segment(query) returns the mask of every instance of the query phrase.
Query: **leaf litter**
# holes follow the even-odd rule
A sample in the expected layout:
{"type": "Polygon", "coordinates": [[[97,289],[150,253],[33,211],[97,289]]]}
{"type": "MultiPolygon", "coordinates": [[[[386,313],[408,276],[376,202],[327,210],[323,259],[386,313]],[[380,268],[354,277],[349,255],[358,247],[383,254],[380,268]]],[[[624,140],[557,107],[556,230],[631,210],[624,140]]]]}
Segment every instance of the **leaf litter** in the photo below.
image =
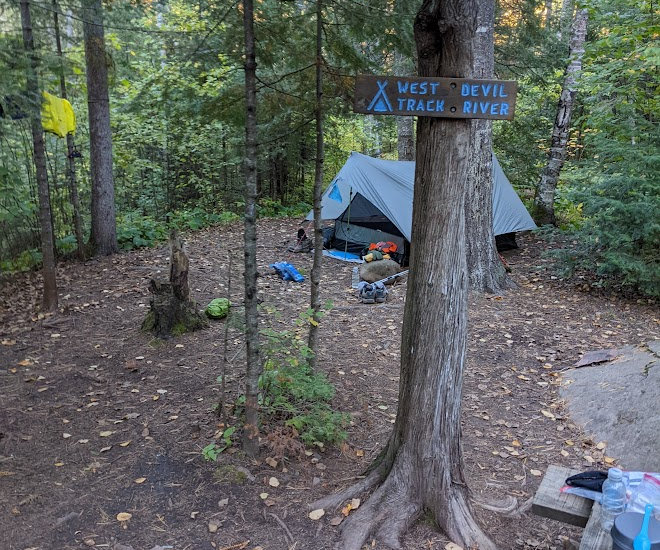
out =
{"type": "MultiPolygon", "coordinates": [[[[246,543],[240,525],[259,525],[249,546],[282,550],[283,528],[274,522],[264,523],[262,513],[273,510],[297,540],[298,548],[330,549],[337,531],[329,528],[345,519],[340,510],[324,511],[331,519],[314,521],[321,530],[309,529],[306,504],[341,487],[364,471],[389,436],[397,399],[399,330],[405,297],[405,283],[393,286],[387,305],[377,308],[357,303],[352,291],[346,291],[352,268],[330,259],[323,265],[322,292],[335,306],[320,325],[326,335],[321,344],[319,364],[336,386],[335,406],[352,414],[345,450],[312,448],[298,456],[263,462],[261,470],[236,454],[222,453],[222,462],[252,469],[257,480],[238,485],[215,482],[212,474],[217,465],[204,462],[199,451],[216,433],[212,407],[217,401],[217,356],[225,324],[157,344],[137,331],[148,303],[148,279],[167,270],[166,246],[98,259],[86,264],[64,263],[59,266],[61,292],[70,295],[56,332],[40,323],[54,320],[37,314],[40,279],[36,274],[23,274],[0,289],[0,335],[9,370],[0,386],[0,399],[8,405],[0,414],[0,421],[18,434],[10,451],[5,438],[0,440],[0,457],[13,455],[10,478],[31,494],[43,494],[44,486],[27,471],[50,471],[47,492],[59,508],[83,510],[77,523],[94,527],[94,541],[103,544],[116,534],[107,522],[123,511],[98,511],[97,501],[123,502],[127,490],[141,515],[124,522],[134,548],[151,548],[158,545],[186,546],[191,536],[217,536],[221,525],[228,546],[246,543]],[[103,454],[92,444],[93,436],[111,438],[116,420],[124,420],[118,440],[103,454]],[[270,480],[269,468],[278,468],[278,496],[261,499],[263,475],[270,480]],[[62,436],[62,419],[71,420],[70,439],[62,436]],[[217,508],[219,496],[232,496],[231,505],[217,508]],[[206,529],[212,521],[219,526],[215,534],[206,529]],[[192,512],[205,521],[191,522],[192,512]],[[43,384],[37,393],[32,382],[43,384]]],[[[616,462],[599,443],[591,441],[566,415],[556,393],[562,370],[573,365],[590,350],[617,347],[658,337],[653,306],[580,289],[552,279],[548,260],[540,255],[549,245],[532,237],[523,237],[520,250],[505,253],[519,289],[498,297],[470,296],[468,349],[463,402],[464,442],[467,481],[477,496],[510,495],[523,502],[535,491],[548,464],[557,463],[579,469],[586,465],[603,468],[616,462]]],[[[260,291],[266,305],[279,310],[283,329],[307,307],[308,292],[269,275],[268,263],[283,259],[309,272],[310,256],[286,254],[277,244],[295,234],[295,220],[261,220],[259,247],[260,291]]],[[[193,295],[201,303],[226,292],[226,260],[231,244],[242,241],[239,225],[201,231],[188,237],[193,295]]],[[[525,516],[512,520],[479,510],[479,514],[500,546],[517,550],[563,548],[565,538],[577,538],[577,532],[553,522],[525,516]]],[[[9,527],[9,513],[0,526],[20,547],[74,544],[67,533],[47,529],[35,532],[9,527]]],[[[423,521],[406,534],[403,547],[440,549],[450,542],[423,521]]],[[[24,523],[53,524],[59,515],[55,506],[39,510],[10,498],[8,512],[15,508],[24,523]]],[[[227,375],[227,404],[237,398],[243,358],[238,354],[227,375]]],[[[229,356],[241,352],[242,336],[238,330],[230,329],[229,356]]],[[[232,285],[232,299],[241,302],[241,285],[232,285]]]]}

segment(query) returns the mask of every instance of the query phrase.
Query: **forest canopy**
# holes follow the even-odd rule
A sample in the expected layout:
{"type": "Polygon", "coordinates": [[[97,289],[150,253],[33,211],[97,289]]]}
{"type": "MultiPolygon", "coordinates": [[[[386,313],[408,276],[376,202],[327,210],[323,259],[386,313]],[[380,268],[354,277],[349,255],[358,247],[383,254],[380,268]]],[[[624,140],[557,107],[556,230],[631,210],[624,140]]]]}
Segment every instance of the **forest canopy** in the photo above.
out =
{"type": "MultiPolygon", "coordinates": [[[[166,237],[169,224],[190,230],[239,219],[243,208],[244,96],[242,10],[239,2],[171,1],[103,2],[118,243],[122,250],[151,245],[166,237]]],[[[660,292],[660,224],[658,102],[658,11],[651,2],[634,0],[586,0],[589,24],[565,164],[560,175],[554,206],[559,229],[550,233],[564,243],[556,259],[565,272],[586,274],[597,285],[611,285],[657,297],[660,292]]],[[[314,176],[315,132],[314,121],[315,3],[265,0],[255,6],[258,120],[258,187],[260,216],[297,216],[309,210],[314,176]]],[[[353,79],[356,74],[400,73],[415,66],[412,24],[419,3],[336,1],[326,3],[323,12],[323,98],[325,114],[325,184],[329,182],[352,150],[386,158],[397,158],[397,128],[393,117],[376,118],[351,113],[353,79]]],[[[496,2],[495,77],[518,80],[519,90],[515,121],[494,123],[494,148],[505,171],[523,199],[531,207],[540,173],[547,159],[552,127],[567,61],[573,2],[503,1],[496,2]]],[[[33,268],[41,263],[38,196],[31,143],[26,73],[28,61],[22,42],[19,1],[11,0],[0,7],[0,262],[2,272],[33,268]]],[[[83,238],[87,241],[90,229],[90,152],[83,22],[87,16],[82,0],[30,2],[40,90],[60,97],[60,75],[64,76],[67,93],[77,119],[74,160],[83,238]],[[57,14],[62,56],[57,53],[54,18],[57,14]]],[[[45,140],[53,226],[58,258],[77,249],[66,140],[48,133],[45,140]]]]}

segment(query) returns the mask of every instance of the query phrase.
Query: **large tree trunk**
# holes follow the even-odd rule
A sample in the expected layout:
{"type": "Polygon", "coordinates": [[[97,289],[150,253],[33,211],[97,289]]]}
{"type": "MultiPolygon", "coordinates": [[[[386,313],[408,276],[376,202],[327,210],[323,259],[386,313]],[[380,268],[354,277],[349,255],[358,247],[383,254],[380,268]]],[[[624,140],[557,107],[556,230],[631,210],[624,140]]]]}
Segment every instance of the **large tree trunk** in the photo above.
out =
{"type": "Polygon", "coordinates": [[[541,174],[537,187],[533,212],[536,223],[540,225],[549,224],[556,225],[554,206],[555,195],[560,173],[566,158],[566,149],[569,135],[572,113],[577,92],[577,75],[581,71],[588,16],[586,9],[582,9],[577,12],[572,26],[569,64],[565,73],[565,78],[558,104],[557,111],[552,133],[551,144],[547,163],[541,174]]]}
{"type": "Polygon", "coordinates": [[[41,120],[41,97],[37,72],[38,62],[34,47],[29,1],[21,0],[20,7],[24,47],[28,56],[27,83],[27,94],[29,101],[30,118],[39,202],[39,215],[41,234],[41,246],[43,258],[42,276],[44,284],[42,302],[43,311],[54,311],[58,304],[58,297],[56,281],[56,265],[54,251],[54,238],[51,220],[51,209],[44,138],[41,120]]]}
{"type": "MultiPolygon", "coordinates": [[[[493,230],[493,219],[492,192],[493,186],[492,163],[492,120],[476,119],[471,122],[471,136],[472,160],[469,167],[466,196],[467,263],[470,289],[480,292],[497,293],[506,288],[512,287],[513,283],[507,276],[505,268],[497,252],[493,230]]],[[[494,71],[494,7],[493,0],[478,0],[479,8],[477,19],[477,31],[474,36],[474,52],[472,78],[492,79],[494,71]]]]}
{"type": "MultiPolygon", "coordinates": [[[[398,411],[393,432],[386,448],[367,477],[351,488],[314,504],[329,508],[356,494],[377,487],[368,500],[342,524],[342,549],[358,550],[372,534],[391,548],[400,549],[402,535],[424,510],[430,511],[440,527],[452,541],[466,548],[488,550],[496,548],[473,519],[462,461],[460,412],[466,337],[467,276],[465,254],[465,188],[470,157],[470,121],[420,117],[418,121],[417,152],[413,214],[411,267],[405,304],[398,411]]],[[[472,44],[477,7],[473,0],[425,0],[416,18],[414,25],[420,76],[465,77],[472,71],[472,44]]]]}
{"type": "MultiPolygon", "coordinates": [[[[69,191],[71,203],[73,211],[74,225],[77,247],[77,254],[80,259],[85,257],[84,248],[82,223],[76,178],[75,160],[74,153],[74,140],[72,134],[67,134],[66,138],[67,148],[67,170],[69,182],[69,191]]],[[[62,99],[67,99],[67,94],[65,74],[60,34],[58,15],[58,5],[57,0],[53,0],[53,15],[57,54],[60,60],[60,91],[62,99]]]]}
{"type": "Polygon", "coordinates": [[[244,0],[243,5],[244,10],[245,60],[246,127],[245,178],[244,252],[245,313],[246,325],[247,360],[246,371],[246,420],[243,438],[243,448],[249,456],[256,456],[259,451],[259,431],[258,382],[262,369],[260,361],[259,346],[258,316],[256,207],[257,190],[257,160],[256,85],[256,72],[253,0],[244,0]]]}
{"type": "Polygon", "coordinates": [[[83,26],[85,50],[90,142],[90,161],[92,185],[91,204],[91,227],[90,244],[96,254],[108,255],[117,251],[116,227],[112,154],[112,140],[108,91],[108,73],[106,52],[104,42],[104,32],[101,0],[84,0],[85,14],[83,26]]]}
{"type": "Polygon", "coordinates": [[[311,272],[311,301],[312,317],[310,321],[308,340],[308,346],[312,351],[311,364],[314,369],[316,364],[318,333],[320,319],[321,305],[320,289],[323,243],[321,223],[321,201],[323,182],[323,171],[324,155],[322,94],[322,0],[317,0],[316,13],[316,113],[316,147],[315,174],[313,196],[314,230],[314,247],[313,266],[311,272]]]}

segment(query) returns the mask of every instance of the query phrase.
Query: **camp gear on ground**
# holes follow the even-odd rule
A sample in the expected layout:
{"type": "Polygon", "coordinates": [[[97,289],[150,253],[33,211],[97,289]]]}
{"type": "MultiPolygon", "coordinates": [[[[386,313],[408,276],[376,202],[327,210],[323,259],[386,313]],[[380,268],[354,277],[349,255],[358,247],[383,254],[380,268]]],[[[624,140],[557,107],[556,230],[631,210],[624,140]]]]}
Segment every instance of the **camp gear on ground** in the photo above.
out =
{"type": "Polygon", "coordinates": [[[644,513],[646,505],[653,504],[656,510],[656,515],[660,520],[660,475],[655,474],[645,473],[641,483],[632,491],[632,495],[627,507],[627,511],[634,511],[644,513]]]}
{"type": "Polygon", "coordinates": [[[342,250],[333,249],[331,250],[323,250],[323,256],[329,257],[340,260],[353,263],[363,263],[363,261],[359,255],[349,252],[345,252],[342,250]]]}
{"type": "Polygon", "coordinates": [[[643,520],[642,525],[640,531],[633,541],[633,550],[651,550],[651,543],[649,535],[649,527],[651,516],[653,509],[653,505],[650,504],[646,506],[643,520]]]}
{"type": "Polygon", "coordinates": [[[384,279],[399,272],[400,271],[400,267],[398,263],[390,259],[383,259],[383,260],[366,263],[361,264],[359,268],[360,279],[372,283],[384,279]]]}
{"type": "Polygon", "coordinates": [[[305,279],[296,269],[292,264],[284,262],[278,262],[270,265],[270,267],[274,269],[281,278],[286,281],[303,282],[305,279]]]}
{"type": "Polygon", "coordinates": [[[291,245],[288,248],[289,251],[298,253],[299,252],[310,252],[313,248],[313,244],[312,240],[308,238],[304,229],[301,228],[298,230],[296,242],[291,245]]]}
{"type": "Polygon", "coordinates": [[[390,255],[388,254],[383,254],[377,251],[372,252],[374,253],[369,253],[363,258],[366,262],[382,260],[384,259],[387,260],[391,259],[390,255]]]}
{"type": "Polygon", "coordinates": [[[352,269],[352,273],[351,286],[353,289],[357,289],[360,281],[359,273],[359,269],[357,266],[352,269]]]}
{"type": "Polygon", "coordinates": [[[398,247],[394,242],[390,241],[385,242],[381,241],[377,243],[370,243],[369,248],[370,251],[377,250],[385,254],[389,253],[393,253],[397,251],[398,247]]]}
{"type": "Polygon", "coordinates": [[[375,284],[391,284],[398,278],[407,275],[409,272],[409,270],[405,270],[375,282],[375,284]]]}
{"type": "Polygon", "coordinates": [[[388,291],[382,282],[377,282],[372,284],[376,288],[375,295],[375,301],[378,303],[382,303],[386,301],[388,293],[388,291]]]}
{"type": "Polygon", "coordinates": [[[600,471],[588,471],[577,474],[566,479],[566,484],[575,487],[581,487],[595,491],[601,492],[603,483],[607,478],[607,473],[600,471]]]}
{"type": "Polygon", "coordinates": [[[228,314],[231,303],[227,298],[216,298],[209,303],[205,309],[205,313],[208,317],[216,319],[224,318],[228,314]]]}
{"type": "Polygon", "coordinates": [[[76,121],[74,112],[70,103],[65,99],[59,98],[47,92],[42,92],[43,100],[41,112],[42,126],[45,131],[50,132],[62,138],[66,137],[67,134],[76,132],[76,121]]]}
{"type": "Polygon", "coordinates": [[[375,303],[384,303],[387,298],[388,292],[383,283],[368,283],[363,281],[358,284],[358,297],[362,303],[370,304],[375,303]]]}
{"type": "MultiPolygon", "coordinates": [[[[636,512],[625,512],[616,518],[614,525],[611,531],[612,541],[612,550],[633,550],[634,539],[640,532],[642,527],[644,515],[636,512]]],[[[660,550],[660,521],[650,516],[648,530],[648,536],[651,546],[651,550],[660,550]]]]}
{"type": "MultiPolygon", "coordinates": [[[[322,200],[322,219],[335,221],[334,247],[356,254],[371,243],[391,241],[397,245],[397,254],[406,255],[411,236],[413,192],[415,163],[408,161],[393,161],[377,159],[354,152],[325,191],[322,200]]],[[[533,229],[537,227],[499,165],[497,158],[493,156],[493,229],[495,235],[533,229]]],[[[311,210],[306,219],[314,219],[311,210]]]]}
{"type": "Polygon", "coordinates": [[[375,303],[376,292],[376,288],[374,285],[367,283],[363,281],[359,283],[358,288],[358,297],[362,303],[369,304],[375,303]]]}
{"type": "Polygon", "coordinates": [[[369,262],[383,260],[383,259],[387,260],[391,259],[390,255],[388,254],[384,254],[380,251],[378,250],[374,250],[368,254],[363,257],[363,258],[365,262],[369,262]]]}
{"type": "MultiPolygon", "coordinates": [[[[660,473],[652,473],[636,471],[623,471],[623,478],[628,492],[633,494],[626,510],[643,512],[645,503],[653,503],[660,506],[660,502],[656,502],[653,498],[649,498],[649,493],[647,489],[643,491],[646,496],[641,499],[644,503],[640,508],[636,508],[635,504],[636,498],[635,496],[642,486],[645,479],[651,479],[660,480],[660,473]]],[[[584,484],[580,486],[566,484],[561,489],[561,493],[572,494],[596,501],[601,503],[602,495],[601,488],[595,489],[586,488],[584,484]]],[[[607,475],[604,471],[601,475],[599,472],[585,472],[582,474],[578,474],[567,479],[566,481],[583,475],[594,479],[593,483],[596,484],[595,479],[597,475],[606,479],[607,475]]]]}

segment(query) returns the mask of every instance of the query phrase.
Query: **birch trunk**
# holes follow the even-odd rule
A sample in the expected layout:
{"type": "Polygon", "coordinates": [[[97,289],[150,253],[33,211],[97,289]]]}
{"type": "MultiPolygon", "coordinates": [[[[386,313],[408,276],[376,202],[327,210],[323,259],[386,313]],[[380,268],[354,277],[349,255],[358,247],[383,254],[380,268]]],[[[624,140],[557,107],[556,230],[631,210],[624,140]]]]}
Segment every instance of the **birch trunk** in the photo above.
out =
{"type": "Polygon", "coordinates": [[[574,4],[573,0],[562,0],[562,4],[560,14],[559,28],[557,34],[558,40],[561,41],[564,33],[567,31],[571,21],[573,20],[574,4]]]}
{"type": "Polygon", "coordinates": [[[308,347],[312,350],[313,354],[310,360],[312,368],[316,368],[317,361],[318,339],[321,305],[320,289],[323,243],[321,223],[321,201],[323,181],[324,146],[323,127],[322,50],[322,33],[323,29],[322,14],[322,0],[317,0],[316,13],[316,103],[315,107],[316,129],[316,153],[313,198],[314,230],[314,249],[313,264],[311,272],[311,303],[312,315],[310,322],[308,340],[308,347]]]}
{"type": "Polygon", "coordinates": [[[556,225],[554,206],[555,194],[561,170],[565,161],[572,114],[577,92],[577,79],[582,67],[582,60],[587,27],[587,9],[582,9],[577,12],[572,25],[569,64],[565,72],[565,77],[558,104],[557,111],[552,133],[550,150],[547,163],[541,174],[537,187],[534,205],[534,218],[538,225],[550,224],[556,225]]]}
{"type": "MultiPolygon", "coordinates": [[[[492,120],[474,119],[471,123],[471,162],[469,168],[466,195],[466,241],[467,265],[470,289],[480,292],[496,293],[514,286],[498,256],[493,229],[493,219],[492,192],[493,186],[492,163],[492,120]]],[[[494,5],[492,0],[479,0],[479,9],[477,20],[477,29],[473,39],[474,52],[472,77],[482,79],[492,79],[494,72],[494,5]]]]}
{"type": "Polygon", "coordinates": [[[26,0],[21,0],[20,7],[23,41],[28,58],[27,79],[27,94],[29,101],[30,122],[33,144],[33,149],[38,193],[41,246],[43,261],[42,271],[43,283],[42,309],[48,312],[56,310],[58,303],[58,296],[56,280],[56,264],[54,252],[54,238],[51,220],[51,208],[43,130],[41,120],[41,96],[37,71],[38,61],[34,47],[30,8],[30,3],[26,0]]]}
{"type": "MultiPolygon", "coordinates": [[[[424,510],[428,510],[448,537],[461,547],[488,550],[496,548],[472,517],[462,457],[460,413],[466,338],[467,279],[465,253],[465,191],[470,143],[470,121],[420,117],[418,121],[417,148],[412,234],[413,247],[404,316],[398,410],[393,432],[387,446],[366,477],[351,488],[314,504],[327,509],[344,503],[347,498],[375,488],[370,497],[342,523],[340,547],[346,550],[359,550],[371,535],[390,548],[402,549],[402,535],[424,510]]],[[[425,0],[416,18],[414,27],[419,60],[419,76],[466,77],[472,72],[473,34],[475,29],[477,6],[473,0],[425,0]]]]}
{"type": "Polygon", "coordinates": [[[257,179],[257,146],[256,95],[256,72],[253,0],[244,0],[245,73],[246,121],[245,172],[244,266],[246,337],[247,353],[246,364],[246,420],[243,436],[243,448],[248,455],[254,457],[259,454],[259,429],[258,380],[263,368],[260,362],[258,319],[257,257],[256,201],[258,192],[257,179]]]}
{"type": "Polygon", "coordinates": [[[108,255],[117,252],[116,226],[112,156],[112,139],[108,90],[107,60],[104,39],[103,19],[101,0],[83,0],[85,19],[83,26],[85,49],[90,141],[90,163],[92,184],[91,203],[91,230],[90,243],[95,254],[108,255]]]}

